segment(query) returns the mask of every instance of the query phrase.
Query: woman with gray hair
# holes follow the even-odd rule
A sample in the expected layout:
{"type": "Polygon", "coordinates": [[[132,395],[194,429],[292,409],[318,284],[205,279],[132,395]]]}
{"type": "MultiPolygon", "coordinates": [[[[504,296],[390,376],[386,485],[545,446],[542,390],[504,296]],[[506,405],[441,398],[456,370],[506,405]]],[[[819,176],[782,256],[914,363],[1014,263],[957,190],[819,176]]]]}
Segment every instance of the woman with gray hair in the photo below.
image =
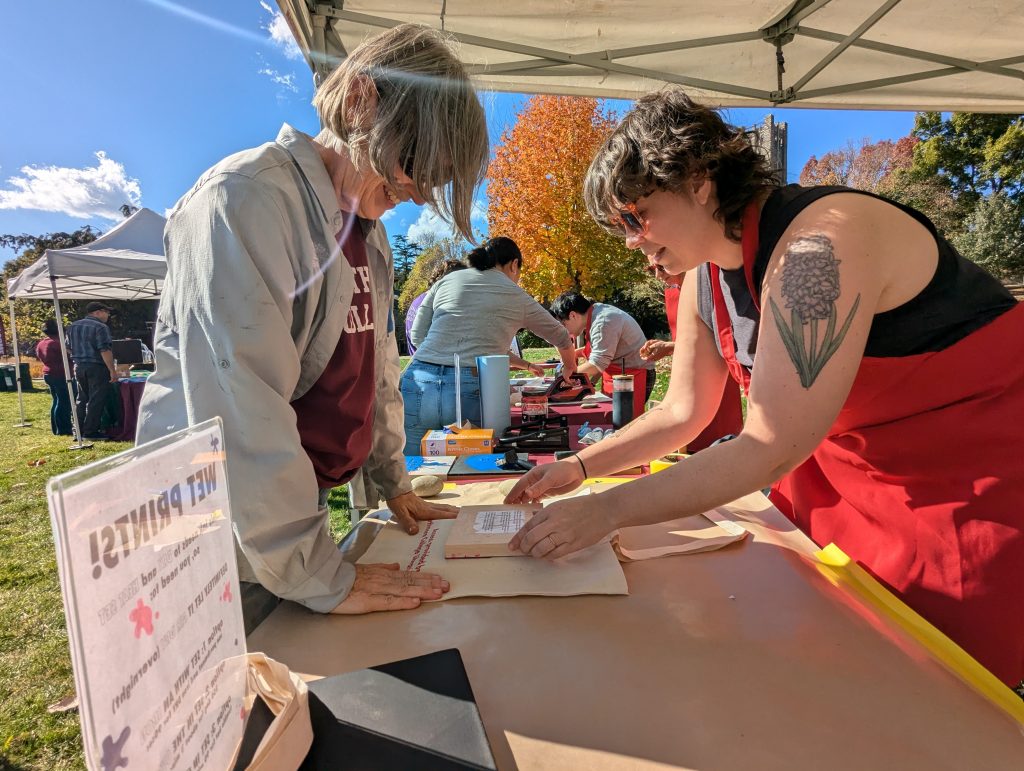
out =
{"type": "Polygon", "coordinates": [[[483,110],[445,35],[424,27],[403,24],[363,43],[322,84],[313,98],[324,128],[314,139],[285,125],[274,142],[229,157],[207,171],[171,212],[165,234],[168,268],[155,337],[156,372],[145,389],[137,438],[139,444],[218,415],[223,420],[246,621],[250,627],[280,598],[295,600],[318,612],[354,613],[416,607],[423,599],[438,599],[448,586],[439,575],[399,572],[392,566],[355,566],[344,561],[328,531],[327,491],[349,480],[362,466],[403,529],[415,534],[418,520],[454,516],[454,508],[424,502],[412,494],[403,459],[403,416],[392,310],[393,264],[381,216],[404,200],[429,204],[469,239],[473,194],[485,174],[489,146],[483,110]]]}

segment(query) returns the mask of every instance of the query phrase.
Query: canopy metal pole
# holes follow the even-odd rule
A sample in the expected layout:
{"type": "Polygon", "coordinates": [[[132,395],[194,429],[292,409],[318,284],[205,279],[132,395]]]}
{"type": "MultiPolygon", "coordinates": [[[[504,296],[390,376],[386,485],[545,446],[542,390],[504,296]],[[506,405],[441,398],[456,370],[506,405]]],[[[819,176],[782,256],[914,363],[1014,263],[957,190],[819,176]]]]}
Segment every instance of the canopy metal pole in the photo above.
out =
{"type": "Polygon", "coordinates": [[[23,401],[23,396],[21,384],[21,365],[20,354],[15,321],[13,298],[9,297],[9,303],[10,319],[12,339],[15,356],[15,380],[17,389],[20,414],[20,423],[15,423],[13,427],[30,427],[32,424],[26,420],[23,401]]]}
{"type": "Polygon", "coordinates": [[[72,384],[73,373],[70,365],[56,284],[56,277],[51,274],[50,279],[55,314],[58,330],[58,334],[65,371],[66,385],[71,406],[71,412],[75,442],[68,448],[74,450],[90,448],[94,445],[90,442],[84,442],[82,436],[78,419],[76,399],[72,384]]]}

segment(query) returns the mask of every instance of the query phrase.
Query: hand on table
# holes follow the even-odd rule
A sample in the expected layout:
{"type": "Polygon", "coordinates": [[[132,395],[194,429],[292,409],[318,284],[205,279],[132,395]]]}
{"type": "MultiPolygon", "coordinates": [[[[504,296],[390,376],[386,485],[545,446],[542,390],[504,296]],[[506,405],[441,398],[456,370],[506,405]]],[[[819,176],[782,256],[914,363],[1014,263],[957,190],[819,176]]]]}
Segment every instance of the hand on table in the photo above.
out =
{"type": "Polygon", "coordinates": [[[639,352],[640,357],[647,361],[657,361],[673,354],[674,348],[674,343],[669,341],[653,340],[645,341],[639,352]]]}
{"type": "Polygon", "coordinates": [[[505,504],[533,503],[547,496],[561,494],[572,491],[581,485],[585,478],[579,461],[573,458],[536,466],[520,478],[504,500],[505,504]]]}
{"type": "Polygon", "coordinates": [[[356,578],[348,597],[330,612],[336,614],[363,614],[378,611],[404,610],[418,607],[422,600],[437,600],[450,589],[449,583],[437,574],[398,570],[398,563],[356,565],[356,578]]]}
{"type": "Polygon", "coordinates": [[[458,508],[448,505],[428,502],[420,498],[411,491],[387,500],[387,504],[397,524],[410,535],[417,533],[419,528],[415,521],[420,521],[455,518],[458,513],[458,508]]]}
{"type": "Polygon", "coordinates": [[[552,503],[536,513],[516,534],[509,543],[510,551],[519,551],[532,557],[552,560],[568,555],[597,543],[615,528],[604,508],[593,496],[582,496],[552,503]]]}
{"type": "Polygon", "coordinates": [[[526,368],[529,372],[535,376],[541,377],[546,374],[545,368],[537,364],[529,363],[526,368]]]}

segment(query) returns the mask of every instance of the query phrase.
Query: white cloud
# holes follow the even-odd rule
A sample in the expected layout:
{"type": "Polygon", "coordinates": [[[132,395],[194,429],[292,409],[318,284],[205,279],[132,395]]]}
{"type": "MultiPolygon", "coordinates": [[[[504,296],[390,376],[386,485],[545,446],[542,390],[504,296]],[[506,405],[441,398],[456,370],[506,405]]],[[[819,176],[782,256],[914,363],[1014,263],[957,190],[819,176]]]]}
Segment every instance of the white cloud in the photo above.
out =
{"type": "Polygon", "coordinates": [[[396,214],[396,209],[388,209],[380,218],[381,222],[386,222],[392,219],[396,214]]]}
{"type": "Polygon", "coordinates": [[[292,73],[283,75],[274,69],[267,67],[257,70],[258,74],[269,76],[273,83],[285,89],[294,93],[298,93],[298,88],[295,82],[295,75],[292,73]]]}
{"type": "Polygon", "coordinates": [[[264,10],[271,14],[272,18],[264,28],[269,33],[271,41],[288,59],[297,60],[302,58],[302,53],[294,38],[286,20],[282,14],[267,3],[261,0],[260,4],[264,10]]]}
{"type": "Polygon", "coordinates": [[[107,157],[103,150],[95,153],[97,163],[96,167],[74,168],[51,166],[25,166],[20,169],[20,175],[8,178],[7,185],[14,189],[0,190],[0,209],[23,209],[63,213],[69,216],[86,218],[99,217],[112,220],[123,220],[119,207],[125,203],[135,206],[141,206],[141,188],[138,180],[127,176],[123,165],[107,157]]]}
{"type": "Polygon", "coordinates": [[[487,223],[487,214],[488,202],[484,199],[476,199],[473,204],[471,212],[471,223],[478,228],[487,223]]]}
{"type": "Polygon", "coordinates": [[[421,242],[430,238],[441,239],[454,237],[452,226],[446,222],[432,209],[427,206],[421,209],[418,219],[409,228],[406,236],[408,240],[421,242]]]}
{"type": "MultiPolygon", "coordinates": [[[[432,209],[424,206],[420,211],[418,219],[409,227],[406,237],[411,241],[419,241],[428,240],[432,237],[436,239],[453,238],[457,240],[462,240],[461,234],[456,233],[452,225],[446,222],[432,209]]],[[[486,232],[487,220],[487,201],[483,199],[476,199],[473,204],[471,212],[471,224],[474,230],[482,233],[486,232]]]]}

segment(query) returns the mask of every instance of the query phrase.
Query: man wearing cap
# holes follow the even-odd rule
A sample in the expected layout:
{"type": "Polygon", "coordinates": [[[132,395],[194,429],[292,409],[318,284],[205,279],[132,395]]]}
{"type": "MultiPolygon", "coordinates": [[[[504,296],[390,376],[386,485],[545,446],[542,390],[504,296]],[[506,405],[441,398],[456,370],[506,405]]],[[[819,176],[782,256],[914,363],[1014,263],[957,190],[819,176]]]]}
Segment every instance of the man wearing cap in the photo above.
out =
{"type": "Polygon", "coordinates": [[[107,323],[112,309],[100,302],[91,302],[86,305],[84,317],[72,323],[68,331],[75,376],[78,383],[78,392],[76,406],[79,425],[83,437],[91,439],[106,439],[100,432],[100,421],[108,396],[110,384],[117,379],[113,355],[111,351],[112,339],[107,323]]]}

